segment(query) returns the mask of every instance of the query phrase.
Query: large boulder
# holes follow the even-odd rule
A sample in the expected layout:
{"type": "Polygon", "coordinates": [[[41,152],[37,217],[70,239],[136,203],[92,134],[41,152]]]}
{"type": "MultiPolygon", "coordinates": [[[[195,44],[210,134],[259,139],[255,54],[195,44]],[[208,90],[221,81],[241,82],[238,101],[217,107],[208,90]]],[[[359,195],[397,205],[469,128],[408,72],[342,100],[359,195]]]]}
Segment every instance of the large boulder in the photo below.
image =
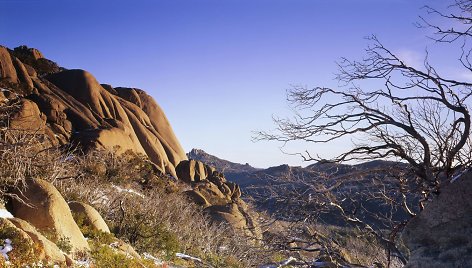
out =
{"type": "Polygon", "coordinates": [[[9,219],[16,227],[22,230],[27,233],[32,240],[39,245],[41,251],[35,255],[40,259],[45,260],[50,263],[51,262],[57,264],[62,264],[66,262],[66,258],[64,253],[57,246],[57,245],[49,240],[39,232],[31,225],[27,222],[18,218],[9,219]]]}
{"type": "Polygon", "coordinates": [[[73,252],[87,250],[89,250],[89,245],[74,220],[67,203],[55,187],[49,182],[39,179],[28,179],[26,183],[27,187],[25,191],[16,193],[28,204],[15,200],[12,201],[12,214],[16,217],[26,221],[38,229],[44,235],[54,241],[62,239],[69,239],[73,252]]]}
{"type": "Polygon", "coordinates": [[[14,68],[15,66],[18,78],[18,81],[26,85],[27,89],[31,90],[34,86],[33,87],[33,82],[31,78],[25,65],[18,59],[14,57],[13,60],[14,68]]]}
{"type": "Polygon", "coordinates": [[[209,167],[200,161],[192,160],[184,160],[177,165],[176,170],[177,177],[181,180],[185,182],[199,182],[207,179],[207,177],[214,171],[209,167]]]}
{"type": "Polygon", "coordinates": [[[72,201],[74,202],[69,202],[69,206],[72,213],[76,221],[81,221],[81,223],[96,231],[107,233],[111,233],[106,223],[101,216],[97,210],[91,206],[87,204],[80,202],[72,201]]]}
{"type": "Polygon", "coordinates": [[[405,267],[409,268],[424,267],[472,267],[472,244],[471,240],[472,236],[472,173],[469,172],[443,188],[439,196],[426,206],[424,210],[407,224],[402,235],[403,240],[411,252],[410,258],[408,263],[405,267]]]}
{"type": "Polygon", "coordinates": [[[214,205],[209,207],[205,209],[209,214],[212,219],[218,222],[224,222],[228,224],[234,231],[242,233],[253,239],[256,243],[262,239],[262,233],[259,225],[256,220],[255,215],[251,215],[250,211],[246,203],[240,199],[235,202],[228,203],[225,205],[214,205]]]}
{"type": "Polygon", "coordinates": [[[226,204],[230,202],[230,198],[226,195],[214,184],[208,181],[204,181],[197,183],[194,187],[194,191],[198,193],[204,197],[207,202],[213,205],[222,205],[226,204]]]}
{"type": "Polygon", "coordinates": [[[32,131],[35,133],[39,133],[43,132],[46,124],[45,116],[43,116],[37,105],[33,101],[26,99],[21,99],[19,106],[19,110],[14,114],[10,120],[10,127],[13,129],[18,129],[32,131]]]}
{"type": "Polygon", "coordinates": [[[176,172],[179,179],[191,185],[193,189],[186,191],[186,195],[195,203],[204,207],[214,221],[227,223],[234,231],[243,233],[250,237],[255,238],[255,241],[262,239],[262,234],[255,216],[250,214],[250,210],[246,203],[240,199],[241,195],[240,185],[227,181],[224,175],[213,168],[199,161],[191,160],[182,160],[176,168],[176,172]]]}

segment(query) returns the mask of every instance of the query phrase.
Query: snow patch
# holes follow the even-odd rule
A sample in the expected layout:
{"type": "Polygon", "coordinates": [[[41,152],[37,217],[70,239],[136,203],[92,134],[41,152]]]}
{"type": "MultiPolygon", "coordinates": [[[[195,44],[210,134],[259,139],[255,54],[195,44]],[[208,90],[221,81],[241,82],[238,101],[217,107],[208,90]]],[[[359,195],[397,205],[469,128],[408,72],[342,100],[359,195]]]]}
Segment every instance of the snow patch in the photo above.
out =
{"type": "Polygon", "coordinates": [[[190,256],[191,255],[187,255],[182,253],[176,253],[176,257],[186,260],[190,260],[195,261],[202,263],[202,260],[198,258],[190,256]]]}
{"type": "Polygon", "coordinates": [[[8,253],[11,251],[12,251],[13,248],[11,244],[12,241],[9,239],[5,239],[4,244],[3,246],[0,246],[0,252],[7,261],[9,260],[9,258],[7,254],[8,253]]]}
{"type": "Polygon", "coordinates": [[[142,194],[132,189],[125,189],[115,185],[112,185],[113,188],[117,190],[117,191],[121,193],[122,192],[124,192],[134,194],[142,198],[144,198],[146,197],[142,194]]]}
{"type": "Polygon", "coordinates": [[[87,259],[83,259],[85,260],[75,260],[74,263],[77,267],[84,268],[90,268],[91,266],[91,260],[87,259]]]}
{"type": "Polygon", "coordinates": [[[0,218],[6,218],[6,219],[10,218],[14,218],[14,216],[7,210],[3,208],[1,208],[0,211],[0,218]]]}
{"type": "Polygon", "coordinates": [[[155,257],[150,254],[145,252],[144,254],[143,252],[143,257],[144,259],[153,261],[155,265],[165,265],[165,262],[156,257],[155,257]]]}
{"type": "Polygon", "coordinates": [[[450,181],[450,183],[452,183],[459,179],[463,175],[470,170],[468,169],[466,169],[462,171],[458,174],[453,177],[450,181]]]}

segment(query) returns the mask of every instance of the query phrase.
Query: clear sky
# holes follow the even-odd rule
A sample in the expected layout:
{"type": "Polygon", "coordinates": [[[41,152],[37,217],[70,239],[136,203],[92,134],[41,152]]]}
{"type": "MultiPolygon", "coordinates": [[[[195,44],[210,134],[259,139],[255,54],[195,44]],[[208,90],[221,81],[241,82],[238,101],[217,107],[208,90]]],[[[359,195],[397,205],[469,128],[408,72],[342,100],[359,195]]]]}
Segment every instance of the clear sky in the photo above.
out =
{"type": "MultiPolygon", "coordinates": [[[[185,150],[200,148],[222,158],[259,167],[265,167],[287,163],[293,165],[306,165],[299,157],[286,155],[279,150],[280,144],[269,142],[251,142],[252,130],[273,130],[272,115],[286,116],[289,112],[285,99],[285,91],[293,84],[310,86],[319,85],[334,86],[335,61],[341,57],[360,58],[368,42],[362,38],[375,33],[386,46],[413,62],[420,62],[423,58],[425,47],[431,45],[431,41],[424,37],[425,31],[414,26],[425,4],[441,7],[448,1],[440,0],[151,0],[147,1],[65,0],[0,0],[0,44],[12,48],[23,44],[37,48],[48,58],[67,68],[79,68],[92,72],[100,83],[142,88],[152,95],[163,108],[185,150]]],[[[330,145],[295,144],[286,147],[285,151],[292,152],[308,149],[313,152],[328,156],[350,145],[341,142],[330,145]]]]}

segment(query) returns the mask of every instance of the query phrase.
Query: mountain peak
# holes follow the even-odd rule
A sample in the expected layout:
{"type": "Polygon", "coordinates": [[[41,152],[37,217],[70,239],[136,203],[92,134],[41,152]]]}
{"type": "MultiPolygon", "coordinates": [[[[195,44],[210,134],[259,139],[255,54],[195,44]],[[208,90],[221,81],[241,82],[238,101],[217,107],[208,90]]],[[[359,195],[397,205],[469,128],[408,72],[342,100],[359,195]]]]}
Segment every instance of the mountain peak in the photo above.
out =
{"type": "Polygon", "coordinates": [[[205,155],[210,155],[204,151],[204,150],[196,148],[194,148],[188,153],[189,157],[190,155],[194,156],[205,155]]]}
{"type": "Polygon", "coordinates": [[[220,170],[224,173],[252,172],[258,169],[251,166],[247,163],[243,164],[231,162],[227,160],[221,159],[208,153],[201,149],[193,148],[187,155],[188,158],[200,161],[206,164],[214,167],[219,170],[220,170]]]}

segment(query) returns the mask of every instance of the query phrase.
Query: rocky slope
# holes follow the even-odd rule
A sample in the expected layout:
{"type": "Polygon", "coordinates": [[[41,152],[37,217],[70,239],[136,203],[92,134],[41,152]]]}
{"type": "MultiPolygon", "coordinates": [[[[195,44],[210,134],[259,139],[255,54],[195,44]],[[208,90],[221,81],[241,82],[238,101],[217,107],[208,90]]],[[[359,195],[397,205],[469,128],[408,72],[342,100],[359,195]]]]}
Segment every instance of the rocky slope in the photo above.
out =
{"type": "MultiPolygon", "coordinates": [[[[21,46],[13,50],[0,46],[0,107],[8,107],[8,113],[2,113],[2,130],[18,130],[47,137],[41,144],[55,147],[70,146],[78,147],[86,153],[95,149],[105,149],[114,151],[119,155],[129,151],[147,157],[153,164],[153,170],[157,170],[162,176],[169,176],[186,184],[187,196],[205,209],[214,221],[227,222],[236,232],[243,232],[255,239],[260,239],[261,235],[255,220],[246,204],[241,198],[239,186],[226,180],[223,174],[198,161],[188,160],[164,113],[153,98],[140,89],[117,87],[99,83],[89,72],[82,70],[67,70],[45,58],[38,50],[21,46]]],[[[69,256],[54,251],[54,244],[43,236],[52,231],[53,238],[69,237],[74,252],[89,250],[88,245],[71,216],[71,210],[79,210],[86,214],[96,218],[100,225],[97,229],[108,231],[108,227],[99,216],[88,204],[67,203],[58,191],[51,184],[38,178],[32,178],[25,181],[26,190],[16,194],[34,204],[30,206],[14,200],[8,208],[15,218],[1,220],[0,224],[23,234],[26,240],[44,241],[43,248],[52,250],[43,256],[62,264],[69,256]]]]}

